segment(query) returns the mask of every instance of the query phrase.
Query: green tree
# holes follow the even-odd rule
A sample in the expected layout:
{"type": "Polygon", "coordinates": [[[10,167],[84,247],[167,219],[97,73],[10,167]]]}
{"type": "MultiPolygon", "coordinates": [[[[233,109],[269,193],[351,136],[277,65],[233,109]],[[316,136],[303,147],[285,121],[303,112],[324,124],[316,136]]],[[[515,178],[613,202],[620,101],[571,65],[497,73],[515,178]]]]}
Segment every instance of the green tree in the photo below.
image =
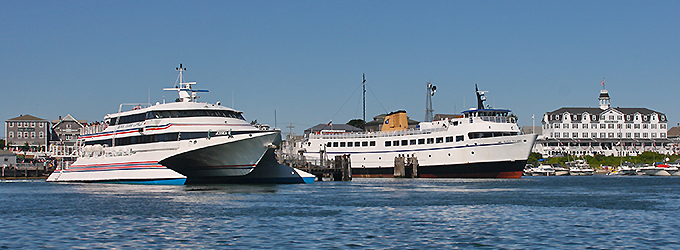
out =
{"type": "Polygon", "coordinates": [[[534,166],[538,166],[538,160],[542,159],[542,155],[539,153],[531,152],[529,157],[527,161],[528,164],[533,164],[534,166]]]}
{"type": "Polygon", "coordinates": [[[365,121],[364,121],[361,119],[353,119],[348,122],[345,124],[353,126],[357,128],[365,129],[365,121]]]}
{"type": "Polygon", "coordinates": [[[6,146],[6,141],[4,139],[0,139],[0,150],[4,150],[6,146]]]}
{"type": "Polygon", "coordinates": [[[517,123],[518,119],[516,115],[515,114],[511,114],[507,117],[512,118],[513,118],[515,123],[517,123]]]}

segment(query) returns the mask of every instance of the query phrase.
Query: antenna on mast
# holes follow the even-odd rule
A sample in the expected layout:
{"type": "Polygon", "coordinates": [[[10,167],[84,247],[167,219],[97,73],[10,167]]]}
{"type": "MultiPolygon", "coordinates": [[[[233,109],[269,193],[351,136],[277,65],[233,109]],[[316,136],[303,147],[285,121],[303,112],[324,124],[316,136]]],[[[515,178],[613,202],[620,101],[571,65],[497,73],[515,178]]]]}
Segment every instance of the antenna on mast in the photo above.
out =
{"type": "Polygon", "coordinates": [[[192,102],[199,98],[196,93],[199,92],[208,92],[208,90],[193,90],[190,86],[196,84],[196,82],[184,82],[183,76],[183,72],[186,70],[180,62],[180,66],[175,69],[180,72],[179,73],[177,80],[173,88],[164,88],[164,90],[173,90],[178,91],[179,97],[178,101],[185,102],[192,102]]]}
{"type": "Polygon", "coordinates": [[[431,97],[435,94],[436,90],[436,86],[432,85],[430,81],[428,81],[427,86],[426,106],[425,122],[431,122],[433,119],[433,113],[432,102],[431,97]]]}

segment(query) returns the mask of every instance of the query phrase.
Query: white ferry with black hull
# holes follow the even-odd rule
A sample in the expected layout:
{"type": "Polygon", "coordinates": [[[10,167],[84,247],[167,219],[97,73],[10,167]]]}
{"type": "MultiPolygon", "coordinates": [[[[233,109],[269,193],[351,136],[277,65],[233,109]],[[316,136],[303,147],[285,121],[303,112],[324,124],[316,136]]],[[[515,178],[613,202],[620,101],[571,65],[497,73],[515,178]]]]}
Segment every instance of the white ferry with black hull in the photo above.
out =
{"type": "Polygon", "coordinates": [[[190,87],[196,82],[184,82],[182,72],[185,70],[180,63],[178,82],[174,88],[165,89],[179,92],[178,102],[141,106],[137,106],[128,111],[122,111],[123,103],[117,113],[107,115],[102,125],[80,138],[81,145],[78,159],[71,166],[57,170],[48,177],[47,181],[56,182],[103,182],[126,183],[163,184],[222,183],[272,182],[279,183],[313,182],[313,176],[304,173],[268,160],[263,161],[267,151],[271,151],[281,143],[280,131],[255,127],[244,119],[241,112],[221,105],[196,102],[198,92],[208,92],[204,90],[194,90],[190,87]],[[269,171],[254,171],[255,167],[261,167],[269,171]],[[271,174],[284,167],[281,175],[271,174]],[[266,162],[267,166],[261,166],[266,162]]]}
{"type": "Polygon", "coordinates": [[[417,170],[418,177],[435,178],[521,178],[526,163],[537,136],[536,134],[521,135],[519,127],[513,118],[509,116],[510,110],[483,108],[484,92],[477,90],[478,108],[465,111],[457,118],[428,122],[421,122],[416,129],[408,129],[406,111],[398,111],[386,116],[380,132],[346,133],[323,133],[309,134],[300,151],[309,159],[318,158],[324,154],[331,159],[335,156],[349,154],[351,158],[353,177],[393,177],[395,156],[416,156],[419,166],[417,170]]]}

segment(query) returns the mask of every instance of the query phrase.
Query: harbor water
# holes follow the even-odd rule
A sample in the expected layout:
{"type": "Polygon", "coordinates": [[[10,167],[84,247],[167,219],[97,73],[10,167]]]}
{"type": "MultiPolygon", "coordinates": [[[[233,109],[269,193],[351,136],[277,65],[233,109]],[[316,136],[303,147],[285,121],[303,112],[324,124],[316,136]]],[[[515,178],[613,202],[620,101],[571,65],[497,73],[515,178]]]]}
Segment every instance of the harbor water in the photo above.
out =
{"type": "Polygon", "coordinates": [[[38,180],[14,181],[0,181],[0,248],[79,248],[166,249],[170,248],[287,249],[297,248],[382,249],[449,249],[453,248],[496,249],[676,249],[680,248],[680,177],[611,176],[572,177],[524,177],[520,179],[355,179],[350,182],[319,182],[303,185],[240,185],[162,186],[97,184],[55,184],[38,180]]]}

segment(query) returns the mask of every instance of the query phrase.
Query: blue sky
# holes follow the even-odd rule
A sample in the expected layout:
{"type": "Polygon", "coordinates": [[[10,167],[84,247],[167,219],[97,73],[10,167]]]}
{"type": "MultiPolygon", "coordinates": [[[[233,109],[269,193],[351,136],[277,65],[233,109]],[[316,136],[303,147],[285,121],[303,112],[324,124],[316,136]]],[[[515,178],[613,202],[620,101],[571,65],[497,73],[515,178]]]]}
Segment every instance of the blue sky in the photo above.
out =
{"type": "Polygon", "coordinates": [[[387,111],[406,110],[412,119],[424,120],[426,84],[429,80],[439,89],[432,101],[436,113],[450,114],[475,106],[474,84],[487,91],[488,105],[512,110],[519,118],[520,125],[532,125],[531,115],[536,113],[536,124],[540,124],[541,114],[563,107],[596,107],[603,77],[615,107],[645,107],[667,114],[671,127],[680,121],[679,99],[680,87],[680,2],[676,1],[187,1],[0,1],[0,71],[2,86],[0,117],[4,120],[27,114],[50,120],[67,114],[90,121],[101,120],[105,114],[116,112],[120,103],[142,103],[176,99],[176,93],[162,90],[173,85],[177,75],[175,68],[182,62],[187,69],[185,80],[198,82],[197,89],[210,89],[199,101],[223,103],[245,112],[246,119],[277,126],[288,132],[287,125],[292,122],[296,133],[320,123],[343,123],[362,116],[361,97],[361,75],[365,72],[367,80],[367,119],[387,111]]]}

